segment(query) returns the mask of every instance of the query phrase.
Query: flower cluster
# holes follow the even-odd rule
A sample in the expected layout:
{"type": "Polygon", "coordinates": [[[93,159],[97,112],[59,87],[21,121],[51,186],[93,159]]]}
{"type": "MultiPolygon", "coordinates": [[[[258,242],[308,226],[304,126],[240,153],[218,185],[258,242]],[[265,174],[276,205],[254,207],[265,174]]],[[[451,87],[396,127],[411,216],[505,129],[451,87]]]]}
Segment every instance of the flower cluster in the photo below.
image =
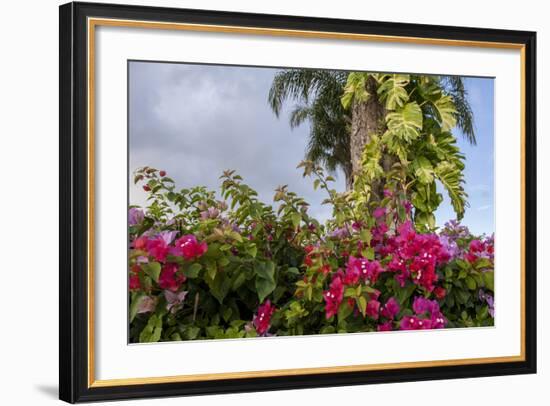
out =
{"type": "Polygon", "coordinates": [[[318,186],[327,190],[335,210],[334,217],[323,224],[309,215],[305,201],[283,187],[276,191],[275,202],[280,206],[274,208],[259,201],[256,192],[242,182],[242,178],[231,171],[224,172],[221,191],[218,195],[201,186],[178,190],[165,172],[146,167],[137,171],[135,179],[148,189],[150,205],[145,209],[130,207],[128,214],[130,252],[129,261],[130,341],[137,342],[299,335],[307,334],[429,329],[494,325],[494,238],[472,236],[466,227],[455,221],[448,222],[440,232],[420,224],[408,195],[400,189],[385,189],[381,201],[356,200],[349,195],[341,195],[325,186],[330,178],[319,178],[318,186]]]}
{"type": "Polygon", "coordinates": [[[422,297],[416,297],[413,302],[412,308],[415,314],[413,315],[407,315],[403,317],[400,323],[400,329],[405,330],[438,329],[446,327],[447,321],[440,310],[439,303],[435,300],[429,300],[422,297]]]}
{"type": "Polygon", "coordinates": [[[434,285],[438,278],[436,271],[437,267],[446,263],[450,260],[451,256],[440,241],[439,237],[435,234],[420,234],[415,231],[410,220],[398,226],[397,234],[387,240],[387,244],[383,251],[392,258],[388,265],[389,270],[396,273],[396,279],[403,287],[407,280],[411,279],[416,284],[430,292],[434,289],[434,285]]]}
{"type": "Polygon", "coordinates": [[[492,261],[494,258],[494,240],[492,236],[483,240],[477,239],[472,240],[469,245],[469,250],[465,255],[465,259],[471,263],[475,262],[480,258],[484,258],[492,261]]]}
{"type": "Polygon", "coordinates": [[[253,320],[253,324],[258,335],[261,336],[266,336],[270,327],[271,318],[276,309],[271,303],[269,299],[267,301],[258,307],[256,315],[254,315],[253,320]]]}

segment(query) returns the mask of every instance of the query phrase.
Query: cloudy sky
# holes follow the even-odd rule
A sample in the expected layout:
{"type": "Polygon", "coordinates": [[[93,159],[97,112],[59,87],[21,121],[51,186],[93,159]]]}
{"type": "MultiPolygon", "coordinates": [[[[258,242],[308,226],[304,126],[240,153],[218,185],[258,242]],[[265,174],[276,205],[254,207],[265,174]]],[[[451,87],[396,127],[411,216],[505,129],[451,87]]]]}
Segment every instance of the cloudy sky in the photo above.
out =
{"type": "MultiPolygon", "coordinates": [[[[296,166],[303,158],[309,130],[307,124],[291,131],[287,109],[277,118],[267,104],[267,94],[277,69],[265,68],[216,66],[142,62],[131,62],[129,66],[129,154],[130,177],[133,170],[146,165],[166,170],[179,187],[204,185],[213,190],[218,190],[220,183],[219,177],[224,169],[235,169],[251,187],[255,188],[264,202],[272,202],[273,191],[278,185],[286,184],[311,204],[310,213],[324,220],[330,216],[330,208],[320,204],[325,197],[322,192],[313,190],[311,181],[303,178],[296,166]]],[[[460,140],[460,146],[467,156],[466,170],[467,188],[471,206],[467,211],[464,222],[476,233],[493,232],[493,80],[469,78],[466,82],[476,121],[478,144],[475,148],[460,140]]],[[[145,192],[130,183],[130,204],[144,205],[145,192]]],[[[438,225],[454,216],[447,200],[437,213],[438,225]]],[[[344,180],[342,174],[337,174],[336,188],[344,191],[344,180]]]]}

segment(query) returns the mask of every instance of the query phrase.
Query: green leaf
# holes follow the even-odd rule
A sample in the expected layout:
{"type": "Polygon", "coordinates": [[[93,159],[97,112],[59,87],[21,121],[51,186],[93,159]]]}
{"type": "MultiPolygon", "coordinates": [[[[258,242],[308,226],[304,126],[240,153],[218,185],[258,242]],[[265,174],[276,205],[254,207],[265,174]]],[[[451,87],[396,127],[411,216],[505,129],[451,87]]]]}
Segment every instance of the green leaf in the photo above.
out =
{"type": "Polygon", "coordinates": [[[341,304],[338,310],[337,317],[338,315],[338,323],[340,324],[341,321],[343,321],[349,316],[353,313],[353,308],[351,307],[346,303],[342,304],[341,304]]]}
{"type": "Polygon", "coordinates": [[[193,340],[196,339],[200,332],[200,328],[195,326],[188,326],[185,328],[185,332],[184,334],[185,338],[189,340],[193,340]]]}
{"type": "Polygon", "coordinates": [[[276,284],[274,277],[275,269],[275,264],[270,261],[268,262],[259,264],[255,269],[256,274],[256,278],[255,285],[259,300],[263,302],[266,297],[274,291],[276,284]]]}
{"type": "Polygon", "coordinates": [[[364,296],[360,296],[357,300],[357,304],[360,311],[363,316],[365,316],[366,315],[367,301],[365,297],[364,296]]]}
{"type": "Polygon", "coordinates": [[[257,246],[255,244],[251,244],[247,249],[247,253],[254,258],[256,257],[257,253],[257,246]]]}
{"type": "Polygon", "coordinates": [[[435,107],[437,118],[441,126],[444,131],[448,131],[455,127],[456,123],[456,114],[457,112],[451,96],[447,95],[440,98],[433,102],[433,106],[435,107]]]}
{"type": "Polygon", "coordinates": [[[161,269],[161,267],[160,263],[156,262],[149,262],[151,263],[143,264],[142,267],[143,271],[148,275],[152,278],[151,279],[157,283],[160,275],[161,269]]]}
{"type": "Polygon", "coordinates": [[[363,102],[367,101],[370,96],[366,89],[366,82],[370,74],[363,72],[351,72],[348,76],[346,85],[344,89],[344,94],[341,98],[342,105],[345,109],[349,108],[354,100],[359,102],[363,102]]]}
{"type": "Polygon", "coordinates": [[[475,290],[477,286],[475,281],[471,276],[467,276],[465,279],[466,284],[469,290],[475,290]]]}
{"type": "Polygon", "coordinates": [[[434,179],[434,174],[433,176],[434,171],[433,167],[431,163],[428,159],[423,156],[419,156],[413,161],[413,165],[415,172],[415,174],[419,181],[424,184],[431,184],[434,179]]]}
{"type": "Polygon", "coordinates": [[[388,131],[393,134],[398,138],[407,142],[409,142],[419,137],[423,122],[422,110],[416,102],[411,102],[393,112],[386,115],[386,119],[388,131]]]}
{"type": "Polygon", "coordinates": [[[130,315],[130,322],[132,322],[136,315],[138,310],[139,304],[143,297],[146,296],[145,293],[141,292],[134,292],[131,294],[130,315]]]}
{"type": "Polygon", "coordinates": [[[436,166],[434,172],[436,176],[445,188],[450,198],[454,210],[459,220],[463,217],[466,204],[467,206],[467,195],[463,188],[464,176],[461,170],[451,163],[445,160],[436,166]]]}
{"type": "Polygon", "coordinates": [[[199,263],[193,263],[183,271],[184,275],[189,278],[194,278],[198,277],[199,273],[203,266],[199,263]]]}
{"type": "Polygon", "coordinates": [[[302,217],[300,213],[292,213],[291,215],[291,219],[292,223],[295,228],[298,227],[302,219],[302,217]]]}
{"type": "Polygon", "coordinates": [[[139,339],[139,343],[157,342],[160,340],[162,332],[162,318],[156,315],[152,315],[149,319],[147,324],[144,328],[140,334],[139,339]]]}
{"type": "Polygon", "coordinates": [[[483,278],[486,288],[494,292],[494,272],[492,271],[487,271],[482,273],[483,277],[483,278]]]}
{"type": "Polygon", "coordinates": [[[382,83],[377,90],[380,100],[386,104],[386,109],[390,110],[394,110],[399,107],[401,107],[410,99],[405,88],[409,82],[411,76],[400,74],[393,74],[391,75],[384,75],[382,78],[382,83]]]}

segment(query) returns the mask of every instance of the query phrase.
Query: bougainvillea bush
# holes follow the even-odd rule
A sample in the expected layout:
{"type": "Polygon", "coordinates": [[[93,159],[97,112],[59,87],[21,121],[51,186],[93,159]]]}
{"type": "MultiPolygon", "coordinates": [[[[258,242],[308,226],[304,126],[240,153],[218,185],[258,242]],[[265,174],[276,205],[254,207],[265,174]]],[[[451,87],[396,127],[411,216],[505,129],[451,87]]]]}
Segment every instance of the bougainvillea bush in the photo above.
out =
{"type": "Polygon", "coordinates": [[[312,181],[313,187],[328,196],[324,203],[332,205],[333,217],[323,224],[308,215],[308,203],[284,186],[276,190],[272,204],[261,203],[256,193],[233,171],[223,172],[219,193],[200,187],[178,189],[172,179],[163,171],[148,167],[136,169],[134,181],[148,193],[148,204],[146,208],[129,207],[129,260],[130,342],[145,342],[364,332],[492,326],[494,322],[494,282],[493,237],[472,235],[465,226],[453,220],[438,230],[428,225],[419,227],[413,204],[399,182],[385,182],[384,196],[376,199],[362,192],[360,176],[353,190],[338,194],[331,186],[334,179],[313,162],[305,161],[298,166],[312,181]]]}

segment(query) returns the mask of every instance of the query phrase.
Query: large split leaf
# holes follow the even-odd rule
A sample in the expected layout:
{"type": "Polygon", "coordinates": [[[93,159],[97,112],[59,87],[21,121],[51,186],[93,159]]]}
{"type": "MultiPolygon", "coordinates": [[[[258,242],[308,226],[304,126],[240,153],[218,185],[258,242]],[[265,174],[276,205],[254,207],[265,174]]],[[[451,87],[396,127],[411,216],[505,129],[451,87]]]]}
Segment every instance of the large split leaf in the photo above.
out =
{"type": "Polygon", "coordinates": [[[390,132],[396,137],[407,142],[411,141],[419,137],[422,128],[423,118],[422,111],[419,105],[416,102],[406,103],[404,107],[386,115],[386,120],[389,133],[390,132]]]}
{"type": "Polygon", "coordinates": [[[381,85],[377,88],[377,93],[381,101],[385,103],[386,108],[389,110],[394,110],[399,107],[403,107],[409,98],[408,94],[405,88],[409,82],[410,78],[409,75],[397,74],[390,75],[384,75],[381,80],[381,85]]]}

